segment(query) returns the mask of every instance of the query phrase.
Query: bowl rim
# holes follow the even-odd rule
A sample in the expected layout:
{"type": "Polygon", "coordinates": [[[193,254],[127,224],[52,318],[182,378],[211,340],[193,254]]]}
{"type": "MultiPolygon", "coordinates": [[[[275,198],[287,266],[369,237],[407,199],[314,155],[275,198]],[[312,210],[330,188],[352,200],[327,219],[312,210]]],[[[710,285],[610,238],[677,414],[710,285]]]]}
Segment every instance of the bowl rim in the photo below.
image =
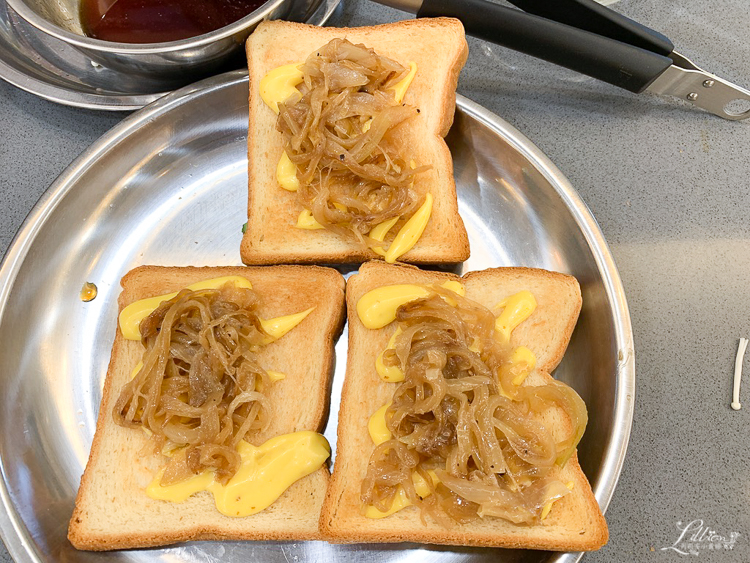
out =
{"type": "Polygon", "coordinates": [[[174,41],[154,43],[132,43],[112,42],[77,34],[64,29],[37,14],[24,0],[6,0],[6,2],[18,15],[35,28],[62,41],[80,48],[93,50],[105,53],[140,55],[166,53],[197,48],[228,38],[266,19],[269,13],[290,0],[268,0],[258,8],[243,18],[231,24],[210,32],[193,37],[174,41]]]}

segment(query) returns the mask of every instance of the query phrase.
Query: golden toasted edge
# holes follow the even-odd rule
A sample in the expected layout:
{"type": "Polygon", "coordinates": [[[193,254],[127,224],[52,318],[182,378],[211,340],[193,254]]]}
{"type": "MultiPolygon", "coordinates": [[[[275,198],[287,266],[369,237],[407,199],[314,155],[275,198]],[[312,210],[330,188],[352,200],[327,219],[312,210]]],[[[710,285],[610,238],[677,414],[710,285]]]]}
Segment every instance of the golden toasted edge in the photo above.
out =
{"type": "MultiPolygon", "coordinates": [[[[339,466],[349,460],[345,452],[350,437],[343,425],[339,424],[337,434],[337,451],[335,464],[321,512],[319,524],[323,538],[332,543],[378,542],[383,543],[413,542],[448,545],[537,549],[560,551],[590,551],[599,549],[609,540],[608,527],[588,481],[578,462],[577,453],[573,455],[566,465],[565,470],[575,484],[573,491],[582,500],[591,523],[585,533],[565,541],[549,537],[521,536],[516,534],[475,532],[470,529],[470,525],[451,530],[440,528],[426,528],[422,525],[417,511],[413,511],[409,522],[395,521],[393,529],[373,531],[361,525],[352,528],[336,519],[340,501],[346,489],[347,468],[339,466]]],[[[409,265],[391,265],[378,261],[372,261],[361,265],[359,277],[352,277],[347,283],[346,297],[349,326],[349,349],[351,349],[355,338],[351,325],[356,321],[356,303],[363,292],[357,285],[366,282],[365,277],[381,275],[389,280],[385,283],[405,283],[405,280],[393,281],[390,276],[397,271],[402,275],[414,274],[414,283],[429,283],[433,280],[448,279],[462,279],[454,274],[442,272],[428,272],[409,265]]],[[[571,276],[554,272],[529,268],[494,268],[489,270],[466,273],[463,280],[488,278],[490,282],[494,271],[498,272],[547,275],[578,287],[578,282],[571,276]]],[[[345,402],[350,395],[349,388],[355,386],[352,367],[355,363],[348,353],[346,375],[342,392],[342,401],[339,413],[341,418],[343,410],[350,407],[345,402]]],[[[567,327],[567,338],[571,334],[580,309],[580,302],[572,326],[567,327]]],[[[538,376],[553,379],[548,373],[538,370],[538,376]]],[[[562,353],[568,345],[566,340],[562,353]]]]}
{"type": "MultiPolygon", "coordinates": [[[[471,256],[468,235],[458,209],[452,159],[444,139],[453,123],[455,106],[455,93],[460,73],[468,57],[468,44],[464,37],[461,49],[455,53],[447,79],[449,86],[447,90],[450,94],[441,101],[441,125],[438,129],[438,138],[449,175],[448,181],[454,185],[450,201],[446,201],[450,210],[455,235],[447,252],[436,254],[434,250],[422,251],[419,244],[402,256],[402,261],[420,265],[461,263],[471,256]]],[[[255,215],[259,210],[252,185],[257,182],[253,165],[256,146],[249,134],[247,147],[248,161],[248,227],[241,241],[240,252],[243,263],[250,265],[269,265],[281,263],[313,264],[317,263],[340,264],[363,262],[367,260],[378,260],[382,258],[372,251],[353,244],[345,251],[300,252],[290,247],[282,254],[253,246],[250,233],[255,215]]],[[[464,35],[463,24],[455,18],[440,17],[408,20],[385,24],[352,28],[337,28],[337,32],[343,35],[352,32],[380,32],[387,33],[395,29],[421,29],[425,27],[445,26],[464,35]]],[[[253,82],[254,70],[252,51],[256,46],[252,38],[260,34],[252,34],[246,43],[249,77],[249,131],[254,130],[256,100],[260,96],[253,82]]],[[[258,30],[281,28],[295,29],[301,33],[319,33],[322,28],[300,23],[275,20],[260,22],[258,30]]],[[[311,231],[310,237],[330,236],[332,233],[311,231]]]]}
{"type": "MultiPolygon", "coordinates": [[[[315,333],[324,335],[326,353],[322,364],[327,372],[325,385],[318,389],[319,403],[323,406],[318,413],[318,430],[322,430],[328,415],[331,379],[335,359],[334,346],[343,328],[345,311],[343,299],[345,281],[339,272],[330,268],[315,266],[286,265],[270,267],[168,267],[147,265],[138,267],[128,272],[120,281],[122,290],[118,298],[118,317],[123,308],[135,300],[131,294],[140,284],[154,276],[179,273],[180,282],[172,284],[153,294],[168,293],[200,280],[229,275],[242,275],[251,280],[254,273],[261,275],[269,270],[285,271],[305,276],[314,271],[328,280],[327,291],[342,293],[334,314],[330,316],[324,326],[316,329],[315,333]]],[[[149,535],[125,533],[102,536],[85,530],[80,516],[83,510],[82,501],[87,493],[91,476],[84,470],[76,497],[74,509],[68,526],[68,539],[74,547],[81,550],[102,551],[121,549],[153,547],[193,540],[314,540],[322,538],[318,530],[302,530],[290,528],[283,531],[270,531],[251,527],[247,531],[238,533],[227,533],[220,524],[213,526],[195,526],[169,533],[161,533],[157,531],[149,535]]],[[[116,369],[125,341],[118,326],[109,363],[100,405],[108,405],[114,392],[111,376],[116,369]]],[[[100,408],[97,419],[97,426],[89,456],[87,468],[99,454],[101,447],[102,428],[111,422],[111,411],[100,408]]],[[[330,476],[327,465],[304,479],[311,480],[321,480],[320,488],[326,491],[330,476]]],[[[289,497],[293,492],[296,482],[280,498],[289,497]]]]}

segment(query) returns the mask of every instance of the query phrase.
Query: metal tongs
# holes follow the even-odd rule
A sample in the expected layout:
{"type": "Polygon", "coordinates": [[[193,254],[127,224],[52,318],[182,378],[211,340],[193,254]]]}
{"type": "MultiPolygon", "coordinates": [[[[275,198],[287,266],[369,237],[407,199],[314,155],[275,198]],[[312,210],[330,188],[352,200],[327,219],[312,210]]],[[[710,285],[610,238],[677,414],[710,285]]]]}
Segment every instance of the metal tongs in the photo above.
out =
{"type": "Polygon", "coordinates": [[[559,65],[636,93],[647,92],[678,97],[725,119],[738,120],[750,117],[750,92],[703,70],[675,51],[673,43],[663,35],[591,0],[507,0],[527,13],[483,0],[375,0],[380,3],[415,14],[419,17],[451,16],[461,20],[468,34],[559,65]],[[742,110],[734,111],[733,104],[745,106],[742,110]]]}

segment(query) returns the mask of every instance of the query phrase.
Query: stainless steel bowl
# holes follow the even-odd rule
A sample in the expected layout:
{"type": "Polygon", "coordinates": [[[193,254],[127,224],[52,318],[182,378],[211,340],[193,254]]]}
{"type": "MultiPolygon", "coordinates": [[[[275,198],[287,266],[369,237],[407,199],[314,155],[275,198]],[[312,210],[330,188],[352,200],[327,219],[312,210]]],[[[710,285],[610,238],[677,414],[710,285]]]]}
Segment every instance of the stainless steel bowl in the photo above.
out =
{"type": "Polygon", "coordinates": [[[154,92],[174,89],[216,72],[235,63],[235,68],[241,65],[242,49],[245,39],[263,19],[283,19],[293,21],[307,21],[323,0],[270,0],[241,20],[212,32],[192,38],[164,43],[134,44],[111,42],[88,37],[83,34],[80,16],[80,0],[7,0],[7,4],[33,27],[35,33],[51,36],[72,46],[90,58],[93,64],[117,71],[141,76],[148,81],[154,92]]]}

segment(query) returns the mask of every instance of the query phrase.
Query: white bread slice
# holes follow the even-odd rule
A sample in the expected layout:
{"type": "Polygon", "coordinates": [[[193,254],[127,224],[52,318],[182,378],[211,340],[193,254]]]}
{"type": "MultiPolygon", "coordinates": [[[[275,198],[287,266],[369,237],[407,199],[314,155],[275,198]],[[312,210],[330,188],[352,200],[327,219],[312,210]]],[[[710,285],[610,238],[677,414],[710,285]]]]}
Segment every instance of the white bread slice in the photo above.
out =
{"type": "Polygon", "coordinates": [[[443,139],[452,124],[455,106],[455,91],[459,73],[468,55],[463,28],[458,20],[447,18],[411,20],[371,27],[349,28],[324,28],[279,21],[262,22],[246,43],[250,81],[249,93],[248,174],[248,226],[241,244],[241,260],[247,264],[298,263],[352,263],[379,257],[374,252],[329,231],[300,229],[295,226],[302,207],[297,201],[296,194],[280,189],[276,177],[276,168],[283,151],[281,133],[276,130],[277,117],[260,98],[258,83],[272,68],[303,61],[314,51],[335,38],[343,37],[356,44],[361,43],[406,66],[411,61],[417,62],[417,72],[403,102],[420,108],[420,113],[401,128],[411,156],[419,165],[431,164],[433,169],[417,176],[415,187],[421,200],[428,191],[434,196],[432,215],[420,241],[399,260],[412,263],[457,263],[469,258],[468,236],[458,211],[451,156],[443,139]]]}
{"type": "MultiPolygon", "coordinates": [[[[385,347],[395,328],[392,324],[378,331],[365,328],[356,313],[356,303],[363,294],[379,286],[401,283],[432,283],[459,278],[451,274],[424,271],[411,267],[369,261],[347,282],[347,297],[349,341],[347,368],[339,413],[337,450],[333,473],[321,516],[321,531],[330,542],[411,542],[571,551],[599,549],[608,539],[607,526],[589,484],[574,455],[559,474],[560,481],[574,483],[572,493],[557,501],[541,525],[531,526],[515,525],[499,518],[487,518],[467,524],[444,528],[428,518],[426,524],[421,522],[418,508],[411,506],[383,519],[368,519],[360,513],[360,487],[367,470],[370,454],[374,447],[367,430],[368,418],[380,407],[392,398],[395,386],[380,379],[374,368],[375,358],[385,347]]],[[[531,317],[513,331],[511,343],[529,347],[537,357],[539,368],[528,377],[525,385],[540,385],[551,377],[545,372],[558,364],[567,346],[581,307],[580,289],[575,278],[562,274],[527,268],[499,268],[466,274],[463,279],[467,297],[492,308],[503,298],[523,289],[531,290],[539,305],[531,317]]],[[[569,430],[570,422],[563,414],[553,412],[543,421],[557,429],[556,435],[569,430]]]]}
{"type": "MultiPolygon", "coordinates": [[[[96,431],[87,467],[82,479],[68,533],[71,543],[79,549],[102,550],[157,546],[188,540],[209,539],[314,539],[319,536],[317,522],[329,475],[327,466],[296,482],[266,510],[244,518],[228,518],[217,511],[211,493],[200,492],[182,503],[154,500],[145,495],[144,490],[165,459],[147,453],[153,451],[143,430],[120,427],[113,420],[112,411],[121,388],[142,355],[143,347],[139,341],[125,340],[118,327],[104,387],[96,431]]],[[[197,281],[230,275],[239,275],[247,278],[261,297],[260,317],[271,318],[316,307],[301,323],[279,340],[266,346],[259,355],[262,367],[286,373],[286,378],[273,384],[269,390],[271,424],[267,430],[246,439],[257,445],[276,435],[302,430],[322,431],[328,414],[329,379],[334,363],[333,346],[342,328],[344,317],[344,280],[336,270],[311,266],[181,268],[144,266],[130,272],[120,281],[123,289],[118,301],[120,310],[137,299],[177,291],[197,281]]]]}

